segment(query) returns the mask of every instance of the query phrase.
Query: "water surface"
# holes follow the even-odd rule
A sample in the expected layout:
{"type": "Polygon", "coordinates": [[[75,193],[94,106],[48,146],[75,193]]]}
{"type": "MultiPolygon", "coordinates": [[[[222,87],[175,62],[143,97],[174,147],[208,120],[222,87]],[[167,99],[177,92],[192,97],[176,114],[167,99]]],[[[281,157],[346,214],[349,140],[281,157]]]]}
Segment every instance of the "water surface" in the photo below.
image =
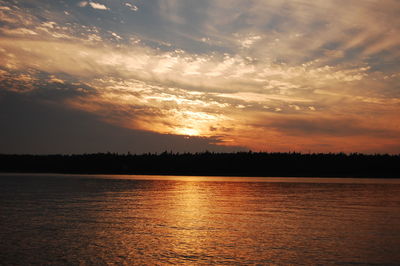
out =
{"type": "Polygon", "coordinates": [[[1,174],[0,181],[0,262],[7,265],[48,264],[146,264],[150,265],[159,264],[274,264],[333,265],[337,264],[386,265],[400,265],[400,180],[362,179],[264,178],[129,176],[29,175],[1,174]]]}

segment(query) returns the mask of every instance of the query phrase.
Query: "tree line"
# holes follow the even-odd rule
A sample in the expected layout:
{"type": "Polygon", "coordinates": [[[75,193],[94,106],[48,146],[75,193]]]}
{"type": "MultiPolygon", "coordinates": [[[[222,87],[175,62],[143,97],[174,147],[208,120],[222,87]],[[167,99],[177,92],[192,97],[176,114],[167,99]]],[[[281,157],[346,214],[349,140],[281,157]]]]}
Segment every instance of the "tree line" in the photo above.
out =
{"type": "Polygon", "coordinates": [[[197,153],[175,153],[171,152],[140,154],[97,153],[93,154],[57,155],[20,155],[0,154],[0,172],[40,173],[64,173],[87,174],[136,174],[169,175],[243,176],[316,177],[361,177],[400,178],[400,155],[377,154],[371,155],[356,153],[349,154],[341,153],[318,153],[306,154],[293,152],[283,153],[250,152],[224,153],[207,152],[197,153]]]}

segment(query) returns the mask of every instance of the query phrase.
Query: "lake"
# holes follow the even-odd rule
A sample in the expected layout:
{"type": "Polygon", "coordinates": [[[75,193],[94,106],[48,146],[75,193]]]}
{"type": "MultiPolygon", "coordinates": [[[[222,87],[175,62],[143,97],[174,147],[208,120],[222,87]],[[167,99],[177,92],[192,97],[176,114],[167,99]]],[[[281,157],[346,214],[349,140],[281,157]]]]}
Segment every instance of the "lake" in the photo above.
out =
{"type": "Polygon", "coordinates": [[[9,265],[49,264],[56,265],[80,264],[84,265],[125,264],[157,265],[164,264],[210,264],[263,265],[267,264],[326,265],[400,265],[400,179],[352,179],[215,177],[79,175],[35,174],[0,174],[0,264],[9,265]]]}

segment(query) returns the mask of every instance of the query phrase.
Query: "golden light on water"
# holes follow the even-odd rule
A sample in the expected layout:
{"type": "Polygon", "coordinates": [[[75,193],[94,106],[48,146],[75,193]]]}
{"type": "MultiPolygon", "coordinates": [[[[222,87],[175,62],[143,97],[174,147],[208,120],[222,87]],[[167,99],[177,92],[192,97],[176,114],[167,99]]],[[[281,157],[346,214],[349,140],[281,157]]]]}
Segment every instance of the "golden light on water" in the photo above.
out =
{"type": "Polygon", "coordinates": [[[213,177],[124,176],[92,175],[88,176],[58,175],[3,174],[1,179],[2,199],[0,205],[6,214],[2,216],[2,235],[9,241],[0,241],[2,263],[9,265],[85,264],[94,265],[116,264],[123,265],[306,265],[344,264],[364,264],[397,265],[400,260],[398,252],[400,225],[396,222],[400,219],[399,180],[363,179],[267,178],[213,177]],[[46,199],[38,198],[38,185],[46,194],[46,199]],[[19,185],[17,191],[10,184],[19,185]]]}

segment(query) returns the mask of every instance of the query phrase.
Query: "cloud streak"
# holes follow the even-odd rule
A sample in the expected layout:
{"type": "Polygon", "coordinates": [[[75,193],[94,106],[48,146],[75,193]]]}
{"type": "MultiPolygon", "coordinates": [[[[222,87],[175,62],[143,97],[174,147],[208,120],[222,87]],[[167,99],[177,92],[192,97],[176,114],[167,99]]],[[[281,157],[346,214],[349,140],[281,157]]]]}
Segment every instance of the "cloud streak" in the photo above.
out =
{"type": "Polygon", "coordinates": [[[82,1],[78,3],[79,8],[80,7],[84,7],[89,6],[93,8],[94,9],[102,10],[106,10],[110,9],[106,6],[102,4],[94,2],[88,1],[82,1]]]}

